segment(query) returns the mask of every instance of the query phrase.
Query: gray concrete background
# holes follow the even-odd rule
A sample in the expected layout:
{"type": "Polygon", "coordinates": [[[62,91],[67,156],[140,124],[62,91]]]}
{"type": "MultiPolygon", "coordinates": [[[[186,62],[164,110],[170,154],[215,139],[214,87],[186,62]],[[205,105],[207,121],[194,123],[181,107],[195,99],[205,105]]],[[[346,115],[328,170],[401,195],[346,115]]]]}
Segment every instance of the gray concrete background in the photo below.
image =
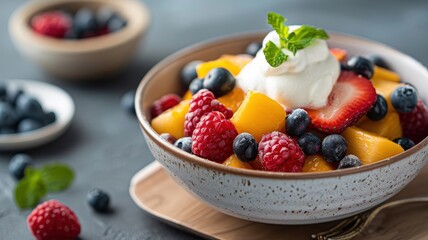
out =
{"type": "MultiPolygon", "coordinates": [[[[242,31],[268,29],[265,20],[267,11],[275,11],[287,16],[290,24],[297,23],[311,24],[328,29],[358,35],[385,43],[416,58],[426,66],[428,65],[428,0],[411,0],[407,1],[393,0],[374,1],[370,0],[349,1],[337,0],[294,0],[284,1],[236,0],[232,1],[224,0],[213,1],[203,0],[145,0],[152,14],[152,23],[145,39],[140,45],[135,57],[132,62],[121,74],[111,81],[98,84],[74,85],[59,82],[42,73],[18,54],[9,37],[7,27],[8,18],[15,9],[27,1],[21,0],[1,0],[0,5],[0,78],[6,79],[19,78],[53,82],[68,91],[76,103],[76,116],[72,125],[68,132],[54,143],[26,152],[32,155],[37,164],[60,161],[70,164],[76,171],[77,176],[73,186],[64,192],[49,195],[49,198],[56,198],[70,206],[79,216],[83,230],[80,239],[196,239],[196,237],[168,226],[139,209],[131,200],[128,194],[129,181],[136,172],[153,160],[140,132],[136,120],[124,113],[120,107],[120,99],[123,93],[131,89],[135,89],[145,72],[160,60],[173,52],[198,41],[242,31]],[[109,192],[112,197],[112,204],[115,210],[112,214],[96,214],[90,210],[86,203],[86,192],[93,187],[99,187],[109,192]]],[[[13,153],[0,153],[0,240],[22,240],[31,239],[24,220],[30,211],[17,211],[12,199],[12,190],[15,183],[7,173],[7,164],[13,153]]]]}

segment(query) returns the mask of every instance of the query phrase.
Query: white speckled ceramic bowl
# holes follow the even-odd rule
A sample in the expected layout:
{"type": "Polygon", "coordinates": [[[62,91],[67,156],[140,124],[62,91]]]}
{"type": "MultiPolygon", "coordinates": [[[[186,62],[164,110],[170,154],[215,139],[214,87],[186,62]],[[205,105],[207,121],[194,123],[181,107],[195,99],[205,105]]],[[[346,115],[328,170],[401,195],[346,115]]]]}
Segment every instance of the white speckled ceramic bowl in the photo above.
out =
{"type": "MultiPolygon", "coordinates": [[[[310,224],[340,219],[366,210],[386,200],[404,188],[418,173],[428,160],[428,137],[414,147],[403,153],[376,163],[358,168],[322,173],[276,173],[232,168],[203,159],[180,150],[163,140],[150,126],[150,105],[165,93],[180,92],[179,74],[182,67],[191,60],[209,60],[217,58],[223,54],[235,54],[242,53],[249,42],[262,40],[264,33],[254,33],[225,38],[189,47],[167,58],[152,69],[144,78],[137,91],[136,98],[136,110],[146,141],[154,156],[165,168],[178,183],[195,196],[212,207],[227,214],[252,221],[277,224],[310,224]]],[[[328,45],[346,49],[350,55],[377,53],[384,57],[404,80],[416,86],[424,100],[428,100],[428,73],[426,68],[410,57],[382,44],[354,37],[337,34],[332,34],[328,45]]]]}

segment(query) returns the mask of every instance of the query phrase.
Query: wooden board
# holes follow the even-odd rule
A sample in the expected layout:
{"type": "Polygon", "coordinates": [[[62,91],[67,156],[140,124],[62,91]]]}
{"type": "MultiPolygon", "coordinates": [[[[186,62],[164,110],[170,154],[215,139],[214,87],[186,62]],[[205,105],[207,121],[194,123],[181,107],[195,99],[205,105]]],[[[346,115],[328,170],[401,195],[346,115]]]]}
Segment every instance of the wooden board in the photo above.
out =
{"type": "MultiPolygon", "coordinates": [[[[134,176],[131,182],[130,193],[136,204],[149,213],[167,223],[184,230],[209,239],[310,239],[310,234],[328,229],[338,222],[308,225],[272,225],[252,222],[235,218],[224,214],[212,209],[188,193],[172,180],[159,163],[153,162],[134,176]]],[[[428,239],[428,204],[414,204],[386,210],[376,218],[368,232],[357,239],[428,239]]],[[[428,165],[405,189],[389,201],[416,196],[428,196],[428,165]]]]}

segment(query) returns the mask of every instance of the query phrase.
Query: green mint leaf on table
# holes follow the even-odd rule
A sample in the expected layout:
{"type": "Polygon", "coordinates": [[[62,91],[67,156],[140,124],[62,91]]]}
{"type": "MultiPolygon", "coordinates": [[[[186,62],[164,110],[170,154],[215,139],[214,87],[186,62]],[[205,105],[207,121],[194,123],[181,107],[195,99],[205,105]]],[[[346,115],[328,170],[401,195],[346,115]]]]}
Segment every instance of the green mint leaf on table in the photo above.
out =
{"type": "Polygon", "coordinates": [[[40,172],[31,168],[27,168],[25,173],[25,177],[16,185],[14,193],[16,204],[22,209],[35,207],[39,202],[47,193],[47,189],[42,179],[40,172]]]}
{"type": "Polygon", "coordinates": [[[329,37],[325,30],[307,25],[303,25],[289,34],[289,27],[283,24],[287,19],[276,13],[270,12],[268,15],[268,22],[277,33],[280,38],[280,47],[276,46],[273,42],[269,41],[266,45],[264,49],[265,58],[269,64],[273,67],[277,67],[287,60],[288,56],[280,50],[282,49],[286,49],[293,53],[293,55],[296,55],[297,51],[305,48],[309,46],[317,39],[328,39],[329,37]]]}
{"type": "Polygon", "coordinates": [[[276,46],[272,41],[269,41],[263,50],[264,54],[267,61],[272,67],[276,67],[280,65],[288,59],[288,55],[287,55],[281,51],[281,49],[276,46]]]}
{"type": "Polygon", "coordinates": [[[42,179],[49,193],[50,192],[55,192],[63,190],[69,187],[71,184],[74,178],[74,174],[72,169],[67,165],[63,164],[53,163],[55,164],[50,164],[46,165],[39,170],[42,179]]]}

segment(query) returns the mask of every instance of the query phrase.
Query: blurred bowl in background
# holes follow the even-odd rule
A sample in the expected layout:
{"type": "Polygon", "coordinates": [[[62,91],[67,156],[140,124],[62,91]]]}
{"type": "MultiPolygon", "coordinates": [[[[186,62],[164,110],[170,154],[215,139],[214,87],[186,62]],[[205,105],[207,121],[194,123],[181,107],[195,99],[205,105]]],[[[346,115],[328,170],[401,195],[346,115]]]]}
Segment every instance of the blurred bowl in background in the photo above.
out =
{"type": "Polygon", "coordinates": [[[14,12],[11,17],[9,23],[9,31],[14,44],[23,55],[50,75],[60,79],[74,81],[83,81],[101,79],[116,73],[120,70],[128,63],[136,49],[140,40],[149,26],[150,20],[150,14],[146,7],[141,3],[135,0],[63,0],[59,1],[53,0],[37,0],[29,2],[14,12]],[[30,21],[35,15],[52,10],[59,10],[76,11],[83,7],[93,9],[97,9],[101,7],[108,7],[122,17],[127,21],[127,25],[119,31],[102,36],[82,39],[60,39],[44,36],[35,32],[30,25],[30,21]]]}

